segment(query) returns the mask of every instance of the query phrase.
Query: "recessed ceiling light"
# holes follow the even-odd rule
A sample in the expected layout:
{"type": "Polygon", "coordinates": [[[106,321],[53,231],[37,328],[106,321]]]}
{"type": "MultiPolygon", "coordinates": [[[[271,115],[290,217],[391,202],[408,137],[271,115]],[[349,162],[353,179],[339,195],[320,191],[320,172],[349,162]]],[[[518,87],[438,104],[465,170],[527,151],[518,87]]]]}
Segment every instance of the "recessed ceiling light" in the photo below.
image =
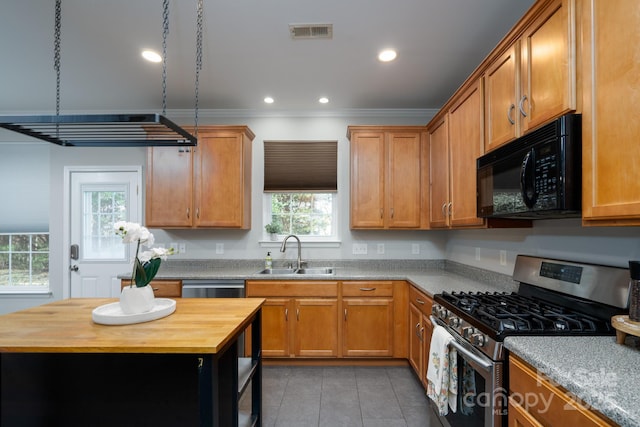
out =
{"type": "Polygon", "coordinates": [[[270,104],[274,103],[274,98],[273,98],[269,96],[268,96],[264,98],[264,102],[268,104],[270,104]]]}
{"type": "Polygon", "coordinates": [[[329,103],[329,99],[326,97],[320,97],[318,101],[318,102],[322,104],[326,104],[329,103]]]}
{"type": "Polygon", "coordinates": [[[151,50],[143,50],[141,54],[142,55],[144,59],[148,60],[148,61],[157,63],[162,61],[162,57],[156,52],[151,50]]]}
{"type": "Polygon", "coordinates": [[[384,50],[379,53],[378,58],[381,62],[388,62],[392,61],[397,57],[397,53],[395,50],[391,49],[386,49],[388,50],[384,50]]]}

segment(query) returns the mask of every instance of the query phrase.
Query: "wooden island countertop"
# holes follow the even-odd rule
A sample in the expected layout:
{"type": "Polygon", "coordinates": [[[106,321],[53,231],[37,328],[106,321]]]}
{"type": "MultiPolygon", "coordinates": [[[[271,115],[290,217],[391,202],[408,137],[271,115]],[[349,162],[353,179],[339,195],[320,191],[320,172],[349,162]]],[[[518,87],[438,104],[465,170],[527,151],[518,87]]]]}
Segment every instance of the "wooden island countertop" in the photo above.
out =
{"type": "Polygon", "coordinates": [[[35,307],[0,316],[0,353],[152,353],[175,354],[217,354],[235,337],[245,329],[265,301],[260,298],[238,298],[186,299],[176,298],[176,311],[169,316],[153,321],[128,325],[104,325],[93,323],[92,312],[97,306],[118,301],[116,299],[94,298],[72,298],[35,307]]]}
{"type": "Polygon", "coordinates": [[[125,325],[104,325],[93,322],[92,311],[97,307],[119,301],[114,298],[70,298],[0,316],[0,424],[4,427],[36,427],[47,425],[110,427],[115,425],[171,427],[175,426],[220,427],[258,426],[262,424],[261,317],[262,298],[175,298],[176,310],[168,316],[147,322],[125,325]],[[241,344],[246,328],[252,329],[250,356],[241,353],[241,344]],[[240,408],[239,401],[246,392],[251,394],[251,408],[240,408]]]}

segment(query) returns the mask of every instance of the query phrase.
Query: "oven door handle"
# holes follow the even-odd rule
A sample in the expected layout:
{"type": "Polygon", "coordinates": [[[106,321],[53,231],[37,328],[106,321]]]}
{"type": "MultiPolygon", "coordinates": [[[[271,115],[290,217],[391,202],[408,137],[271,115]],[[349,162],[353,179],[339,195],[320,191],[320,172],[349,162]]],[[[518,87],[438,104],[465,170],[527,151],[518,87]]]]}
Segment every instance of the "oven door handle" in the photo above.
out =
{"type": "MultiPolygon", "coordinates": [[[[458,352],[463,354],[466,358],[472,362],[477,365],[485,371],[489,373],[491,372],[493,365],[492,361],[488,361],[475,354],[457,342],[455,337],[450,341],[450,345],[455,348],[458,352]]],[[[437,320],[432,314],[430,317],[432,324],[437,324],[442,326],[442,323],[437,320]]]]}

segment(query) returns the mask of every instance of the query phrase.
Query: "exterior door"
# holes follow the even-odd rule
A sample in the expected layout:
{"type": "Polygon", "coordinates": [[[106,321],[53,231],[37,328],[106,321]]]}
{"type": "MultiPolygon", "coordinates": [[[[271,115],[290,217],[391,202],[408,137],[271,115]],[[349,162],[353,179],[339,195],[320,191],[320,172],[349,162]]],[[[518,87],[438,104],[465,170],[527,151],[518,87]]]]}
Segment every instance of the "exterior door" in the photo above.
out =
{"type": "Polygon", "coordinates": [[[120,282],[117,276],[123,273],[129,273],[132,267],[132,259],[134,252],[133,244],[123,244],[120,237],[114,233],[114,222],[121,221],[140,222],[141,216],[140,199],[141,171],[71,171],[69,179],[70,187],[69,191],[70,211],[69,218],[70,248],[68,248],[70,297],[117,297],[120,292],[120,282]]]}

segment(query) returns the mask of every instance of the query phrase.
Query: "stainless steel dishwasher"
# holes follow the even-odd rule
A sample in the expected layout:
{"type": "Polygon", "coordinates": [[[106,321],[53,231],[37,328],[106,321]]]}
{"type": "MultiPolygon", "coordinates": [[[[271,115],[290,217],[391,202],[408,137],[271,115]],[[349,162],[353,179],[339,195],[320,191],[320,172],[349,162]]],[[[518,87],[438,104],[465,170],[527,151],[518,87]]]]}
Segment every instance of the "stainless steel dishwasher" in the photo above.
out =
{"type": "Polygon", "coordinates": [[[219,280],[195,279],[193,280],[183,280],[182,295],[183,298],[245,298],[245,289],[244,280],[219,280]]]}
{"type": "MultiPolygon", "coordinates": [[[[220,280],[196,279],[194,280],[183,280],[182,295],[183,298],[245,298],[245,284],[244,280],[220,280]]],[[[238,355],[244,355],[245,351],[245,336],[243,332],[238,339],[238,355]]]]}

